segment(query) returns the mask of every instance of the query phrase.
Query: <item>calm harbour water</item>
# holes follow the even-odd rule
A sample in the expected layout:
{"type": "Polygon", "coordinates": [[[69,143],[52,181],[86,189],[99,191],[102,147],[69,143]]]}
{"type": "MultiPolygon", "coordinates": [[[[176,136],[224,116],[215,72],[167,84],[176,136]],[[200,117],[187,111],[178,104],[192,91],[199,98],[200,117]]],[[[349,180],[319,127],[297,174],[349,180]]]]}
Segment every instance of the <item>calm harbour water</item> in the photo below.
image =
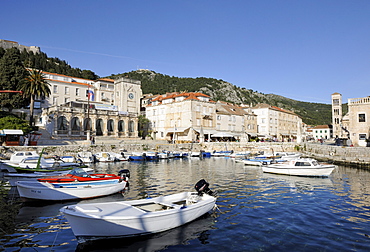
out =
{"type": "Polygon", "coordinates": [[[15,220],[14,232],[0,236],[0,250],[9,251],[158,251],[337,251],[370,251],[370,171],[347,167],[338,167],[329,178],[309,178],[264,174],[260,168],[237,163],[231,158],[191,158],[154,162],[127,162],[95,165],[95,172],[116,173],[122,169],[129,169],[131,173],[130,188],[123,193],[90,200],[80,201],[81,203],[136,199],[170,194],[183,191],[193,190],[194,184],[204,177],[210,184],[210,188],[218,192],[217,210],[181,227],[149,237],[103,240],[78,244],[64,216],[58,212],[61,206],[78,203],[72,202],[49,204],[23,204],[15,220]]]}

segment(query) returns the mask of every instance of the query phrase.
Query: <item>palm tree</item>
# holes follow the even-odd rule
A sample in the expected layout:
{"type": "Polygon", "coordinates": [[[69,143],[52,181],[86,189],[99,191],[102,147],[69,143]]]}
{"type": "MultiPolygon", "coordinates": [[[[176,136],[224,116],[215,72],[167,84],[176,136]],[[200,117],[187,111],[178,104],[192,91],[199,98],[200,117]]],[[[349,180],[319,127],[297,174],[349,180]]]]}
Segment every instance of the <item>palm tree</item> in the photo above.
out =
{"type": "Polygon", "coordinates": [[[50,85],[45,79],[43,74],[41,70],[40,70],[33,69],[29,71],[29,76],[25,79],[26,81],[21,87],[21,91],[23,91],[23,95],[30,98],[30,125],[33,126],[33,121],[34,105],[36,97],[43,97],[48,96],[52,93],[49,87],[50,85]]]}

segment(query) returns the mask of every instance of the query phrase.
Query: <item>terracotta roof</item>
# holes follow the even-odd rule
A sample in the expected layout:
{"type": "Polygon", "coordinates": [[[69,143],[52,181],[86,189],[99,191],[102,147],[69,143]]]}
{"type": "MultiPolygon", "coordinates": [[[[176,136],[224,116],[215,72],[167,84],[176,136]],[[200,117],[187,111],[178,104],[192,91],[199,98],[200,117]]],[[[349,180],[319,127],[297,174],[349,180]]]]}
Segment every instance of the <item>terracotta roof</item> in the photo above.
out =
{"type": "Polygon", "coordinates": [[[72,82],[65,81],[59,80],[57,80],[45,78],[46,80],[58,82],[65,83],[74,84],[88,86],[94,86],[91,84],[86,83],[74,82],[76,81],[72,82]]]}
{"type": "Polygon", "coordinates": [[[317,126],[316,126],[312,129],[327,129],[331,127],[328,125],[319,125],[317,126]]]}
{"type": "Polygon", "coordinates": [[[101,78],[97,80],[99,81],[103,81],[110,82],[114,83],[114,80],[113,79],[105,78],[101,78]]]}
{"type": "Polygon", "coordinates": [[[60,76],[72,78],[73,80],[73,78],[85,80],[91,81],[95,81],[93,80],[91,80],[78,77],[74,77],[61,74],[54,73],[43,71],[42,70],[43,73],[48,74],[60,76]]]}

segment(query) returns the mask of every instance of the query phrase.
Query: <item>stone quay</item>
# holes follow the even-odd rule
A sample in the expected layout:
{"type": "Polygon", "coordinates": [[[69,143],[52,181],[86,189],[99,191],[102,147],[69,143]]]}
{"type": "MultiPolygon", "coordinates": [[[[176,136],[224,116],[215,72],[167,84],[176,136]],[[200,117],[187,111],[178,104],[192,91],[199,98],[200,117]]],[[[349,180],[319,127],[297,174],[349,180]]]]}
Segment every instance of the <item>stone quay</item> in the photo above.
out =
{"type": "Polygon", "coordinates": [[[339,165],[362,167],[370,167],[370,148],[364,147],[351,147],[337,146],[331,143],[322,145],[317,143],[307,142],[302,143],[288,142],[218,142],[188,143],[174,144],[163,141],[128,139],[130,140],[97,139],[96,143],[92,144],[88,141],[84,140],[74,141],[54,142],[50,141],[47,145],[29,146],[0,146],[0,158],[5,159],[9,159],[11,155],[15,151],[20,151],[31,150],[39,153],[43,150],[46,156],[66,156],[70,155],[74,156],[81,151],[89,151],[94,154],[100,152],[114,152],[119,153],[123,151],[129,152],[140,152],[151,151],[155,152],[168,151],[206,151],[210,152],[217,151],[226,151],[243,152],[248,151],[252,154],[262,154],[260,153],[270,154],[276,152],[293,152],[297,151],[302,153],[306,157],[311,157],[320,161],[333,163],[339,165]]]}

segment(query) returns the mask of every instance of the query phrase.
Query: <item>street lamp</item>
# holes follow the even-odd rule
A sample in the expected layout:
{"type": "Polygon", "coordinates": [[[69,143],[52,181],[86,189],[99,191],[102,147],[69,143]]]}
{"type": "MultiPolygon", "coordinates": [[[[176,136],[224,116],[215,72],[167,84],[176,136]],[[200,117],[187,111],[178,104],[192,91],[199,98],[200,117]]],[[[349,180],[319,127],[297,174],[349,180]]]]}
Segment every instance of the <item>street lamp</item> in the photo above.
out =
{"type": "Polygon", "coordinates": [[[87,113],[87,122],[86,126],[87,134],[86,133],[87,137],[87,140],[89,143],[90,139],[91,132],[90,117],[90,84],[88,84],[87,99],[87,106],[88,104],[87,113]]]}

